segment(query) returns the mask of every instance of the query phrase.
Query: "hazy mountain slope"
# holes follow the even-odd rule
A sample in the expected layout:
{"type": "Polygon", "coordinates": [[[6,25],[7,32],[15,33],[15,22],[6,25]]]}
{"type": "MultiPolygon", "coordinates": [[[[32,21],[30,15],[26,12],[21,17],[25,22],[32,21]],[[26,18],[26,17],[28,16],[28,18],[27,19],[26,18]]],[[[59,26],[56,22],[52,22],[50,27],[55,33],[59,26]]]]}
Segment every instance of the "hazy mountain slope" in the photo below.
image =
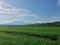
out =
{"type": "Polygon", "coordinates": [[[21,21],[15,21],[17,22],[13,22],[8,24],[0,25],[1,26],[26,26],[37,27],[47,27],[45,26],[52,27],[60,27],[60,21],[47,23],[40,23],[28,24],[21,21]]]}
{"type": "Polygon", "coordinates": [[[48,23],[38,23],[27,25],[30,26],[37,26],[35,27],[44,26],[49,26],[47,27],[53,26],[60,27],[60,21],[56,22],[54,22],[48,23]]]}

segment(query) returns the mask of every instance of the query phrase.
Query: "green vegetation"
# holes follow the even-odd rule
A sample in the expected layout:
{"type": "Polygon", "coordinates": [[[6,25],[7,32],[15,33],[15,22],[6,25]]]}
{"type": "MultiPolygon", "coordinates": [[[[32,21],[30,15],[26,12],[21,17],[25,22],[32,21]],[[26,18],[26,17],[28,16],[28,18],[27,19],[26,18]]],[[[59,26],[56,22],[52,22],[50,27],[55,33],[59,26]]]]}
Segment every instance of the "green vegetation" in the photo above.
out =
{"type": "Polygon", "coordinates": [[[0,30],[0,45],[60,45],[60,27],[1,27],[0,30]]]}

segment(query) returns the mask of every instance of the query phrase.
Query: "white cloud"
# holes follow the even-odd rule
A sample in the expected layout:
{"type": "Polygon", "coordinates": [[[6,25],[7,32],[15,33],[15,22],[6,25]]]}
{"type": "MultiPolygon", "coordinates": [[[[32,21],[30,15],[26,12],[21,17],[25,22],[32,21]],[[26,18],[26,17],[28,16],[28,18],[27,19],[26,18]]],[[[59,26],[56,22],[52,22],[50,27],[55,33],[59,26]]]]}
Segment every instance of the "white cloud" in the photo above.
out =
{"type": "Polygon", "coordinates": [[[16,21],[15,19],[13,20],[5,20],[0,22],[0,24],[4,24],[9,23],[16,21]]]}
{"type": "Polygon", "coordinates": [[[25,8],[19,8],[19,9],[11,5],[7,4],[3,2],[3,4],[2,7],[0,8],[0,24],[6,24],[6,23],[10,23],[15,21],[23,21],[23,22],[33,22],[33,20],[35,20],[35,18],[37,18],[37,16],[33,14],[28,9],[25,9],[25,8]],[[28,20],[24,20],[26,16],[28,20]],[[31,20],[29,20],[30,19],[30,17],[35,17],[31,19],[31,20]],[[28,20],[29,20],[29,21],[28,20]]]}
{"type": "Polygon", "coordinates": [[[60,0],[57,0],[57,6],[60,6],[60,0]]]}
{"type": "Polygon", "coordinates": [[[52,17],[50,21],[51,22],[60,21],[60,17],[56,15],[52,16],[52,17]]]}

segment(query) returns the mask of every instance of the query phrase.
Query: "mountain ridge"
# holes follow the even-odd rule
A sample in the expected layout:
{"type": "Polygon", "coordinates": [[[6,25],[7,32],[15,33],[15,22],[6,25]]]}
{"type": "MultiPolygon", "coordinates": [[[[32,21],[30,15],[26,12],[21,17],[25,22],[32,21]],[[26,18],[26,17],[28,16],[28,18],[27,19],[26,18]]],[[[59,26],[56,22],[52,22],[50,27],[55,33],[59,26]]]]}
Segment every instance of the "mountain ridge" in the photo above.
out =
{"type": "Polygon", "coordinates": [[[27,24],[23,22],[20,22],[20,21],[19,22],[18,21],[14,23],[14,22],[12,24],[10,23],[10,24],[0,25],[0,28],[1,26],[31,26],[31,27],[45,27],[48,26],[48,27],[60,27],[60,21],[57,21],[57,22],[49,22],[49,23],[34,23],[34,24],[27,24]],[[18,24],[16,24],[18,22],[18,24]],[[13,25],[12,25],[13,24],[13,25]]]}

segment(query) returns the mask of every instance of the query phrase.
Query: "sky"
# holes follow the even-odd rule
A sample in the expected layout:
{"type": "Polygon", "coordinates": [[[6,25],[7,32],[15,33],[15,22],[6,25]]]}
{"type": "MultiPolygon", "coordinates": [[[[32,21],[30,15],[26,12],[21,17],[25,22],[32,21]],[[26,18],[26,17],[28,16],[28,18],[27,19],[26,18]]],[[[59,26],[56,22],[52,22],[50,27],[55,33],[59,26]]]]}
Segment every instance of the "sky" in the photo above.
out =
{"type": "Polygon", "coordinates": [[[23,22],[27,24],[30,23],[45,23],[49,22],[60,21],[60,0],[0,0],[0,24],[6,24],[14,22],[16,22],[16,23],[13,24],[19,24],[17,22],[23,22]]]}

